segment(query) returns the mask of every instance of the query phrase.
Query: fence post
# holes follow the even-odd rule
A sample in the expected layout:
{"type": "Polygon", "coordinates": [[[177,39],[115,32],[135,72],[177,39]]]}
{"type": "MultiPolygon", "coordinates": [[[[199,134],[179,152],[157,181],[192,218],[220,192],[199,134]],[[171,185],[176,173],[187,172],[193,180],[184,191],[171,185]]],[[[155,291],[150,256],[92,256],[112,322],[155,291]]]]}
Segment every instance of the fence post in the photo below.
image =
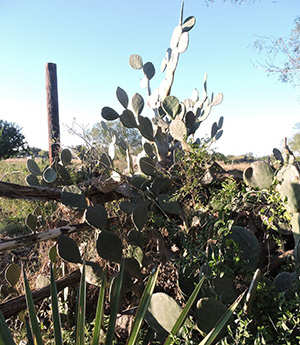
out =
{"type": "Polygon", "coordinates": [[[52,164],[54,160],[58,157],[60,149],[60,134],[59,117],[58,98],[57,81],[57,77],[56,64],[52,63],[46,63],[46,87],[47,103],[48,125],[48,132],[49,152],[49,156],[50,164],[52,164]]]}

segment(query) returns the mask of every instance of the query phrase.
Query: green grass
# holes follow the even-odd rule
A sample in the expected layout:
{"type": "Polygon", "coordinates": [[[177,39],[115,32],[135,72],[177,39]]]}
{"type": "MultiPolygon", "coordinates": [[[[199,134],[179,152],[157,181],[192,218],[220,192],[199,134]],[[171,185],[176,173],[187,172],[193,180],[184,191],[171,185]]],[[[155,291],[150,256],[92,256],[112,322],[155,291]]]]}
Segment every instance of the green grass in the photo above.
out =
{"type": "MultiPolygon", "coordinates": [[[[26,227],[24,226],[24,222],[28,214],[32,212],[37,206],[41,206],[44,210],[44,203],[38,201],[16,200],[5,198],[0,197],[0,234],[7,235],[16,235],[20,233],[24,233],[26,231],[26,227]]],[[[25,178],[28,173],[26,166],[26,159],[11,159],[0,161],[0,181],[5,182],[13,183],[22,185],[26,185],[25,178]]],[[[37,163],[41,166],[45,165],[45,161],[38,160],[37,163]]]]}

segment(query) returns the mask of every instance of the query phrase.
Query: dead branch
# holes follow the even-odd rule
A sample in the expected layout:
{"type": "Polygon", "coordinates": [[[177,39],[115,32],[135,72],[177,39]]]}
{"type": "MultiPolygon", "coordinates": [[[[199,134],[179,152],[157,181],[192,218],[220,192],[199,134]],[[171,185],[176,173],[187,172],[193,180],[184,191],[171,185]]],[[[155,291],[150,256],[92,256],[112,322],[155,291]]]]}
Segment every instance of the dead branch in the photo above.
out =
{"type": "MultiPolygon", "coordinates": [[[[12,299],[4,303],[0,304],[0,310],[6,319],[17,314],[21,311],[27,309],[26,303],[26,299],[24,295],[17,297],[12,299]]],[[[64,289],[65,287],[77,285],[79,283],[81,274],[79,269],[78,269],[67,276],[63,278],[56,281],[57,290],[58,292],[64,289]]],[[[33,299],[35,304],[44,299],[50,297],[50,285],[49,285],[41,289],[36,290],[32,292],[33,299]]]]}
{"type": "Polygon", "coordinates": [[[69,225],[57,228],[38,233],[35,233],[10,239],[0,239],[0,253],[7,250],[11,250],[20,247],[29,246],[38,242],[50,240],[54,240],[62,234],[68,235],[76,232],[80,232],[84,230],[92,230],[93,228],[86,223],[69,225]]]}

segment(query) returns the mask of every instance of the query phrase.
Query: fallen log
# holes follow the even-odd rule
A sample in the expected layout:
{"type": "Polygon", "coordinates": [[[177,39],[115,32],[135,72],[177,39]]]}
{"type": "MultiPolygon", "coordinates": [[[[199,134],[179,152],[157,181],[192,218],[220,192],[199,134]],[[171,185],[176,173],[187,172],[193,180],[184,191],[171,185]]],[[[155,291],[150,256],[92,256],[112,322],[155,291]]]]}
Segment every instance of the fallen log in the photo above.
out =
{"type": "Polygon", "coordinates": [[[0,253],[7,250],[11,250],[20,247],[29,246],[38,242],[50,240],[54,240],[63,234],[67,235],[71,234],[75,232],[80,232],[86,230],[94,230],[91,226],[86,223],[82,223],[80,224],[68,225],[45,231],[39,233],[35,233],[27,235],[14,238],[4,239],[0,239],[0,253]]]}
{"type": "MultiPolygon", "coordinates": [[[[6,319],[18,314],[18,313],[27,308],[25,295],[23,295],[12,299],[4,303],[0,304],[0,310],[6,319]]],[[[81,274],[79,269],[78,269],[67,276],[63,278],[56,281],[57,290],[58,292],[64,289],[64,288],[76,285],[79,283],[81,274]]],[[[35,304],[46,298],[50,297],[50,285],[43,288],[33,291],[32,294],[33,300],[35,304]]]]}

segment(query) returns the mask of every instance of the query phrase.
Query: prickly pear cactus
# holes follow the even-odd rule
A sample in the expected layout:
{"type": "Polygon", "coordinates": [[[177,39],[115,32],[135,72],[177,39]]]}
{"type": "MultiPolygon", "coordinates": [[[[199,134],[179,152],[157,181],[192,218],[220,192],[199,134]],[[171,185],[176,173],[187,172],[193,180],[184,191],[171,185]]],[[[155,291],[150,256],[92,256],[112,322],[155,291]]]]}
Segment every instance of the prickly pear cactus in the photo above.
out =
{"type": "Polygon", "coordinates": [[[251,163],[250,167],[249,167],[244,171],[243,176],[245,183],[251,186],[252,187],[262,189],[269,189],[272,184],[274,176],[274,172],[269,164],[263,161],[258,161],[251,163]]]}

